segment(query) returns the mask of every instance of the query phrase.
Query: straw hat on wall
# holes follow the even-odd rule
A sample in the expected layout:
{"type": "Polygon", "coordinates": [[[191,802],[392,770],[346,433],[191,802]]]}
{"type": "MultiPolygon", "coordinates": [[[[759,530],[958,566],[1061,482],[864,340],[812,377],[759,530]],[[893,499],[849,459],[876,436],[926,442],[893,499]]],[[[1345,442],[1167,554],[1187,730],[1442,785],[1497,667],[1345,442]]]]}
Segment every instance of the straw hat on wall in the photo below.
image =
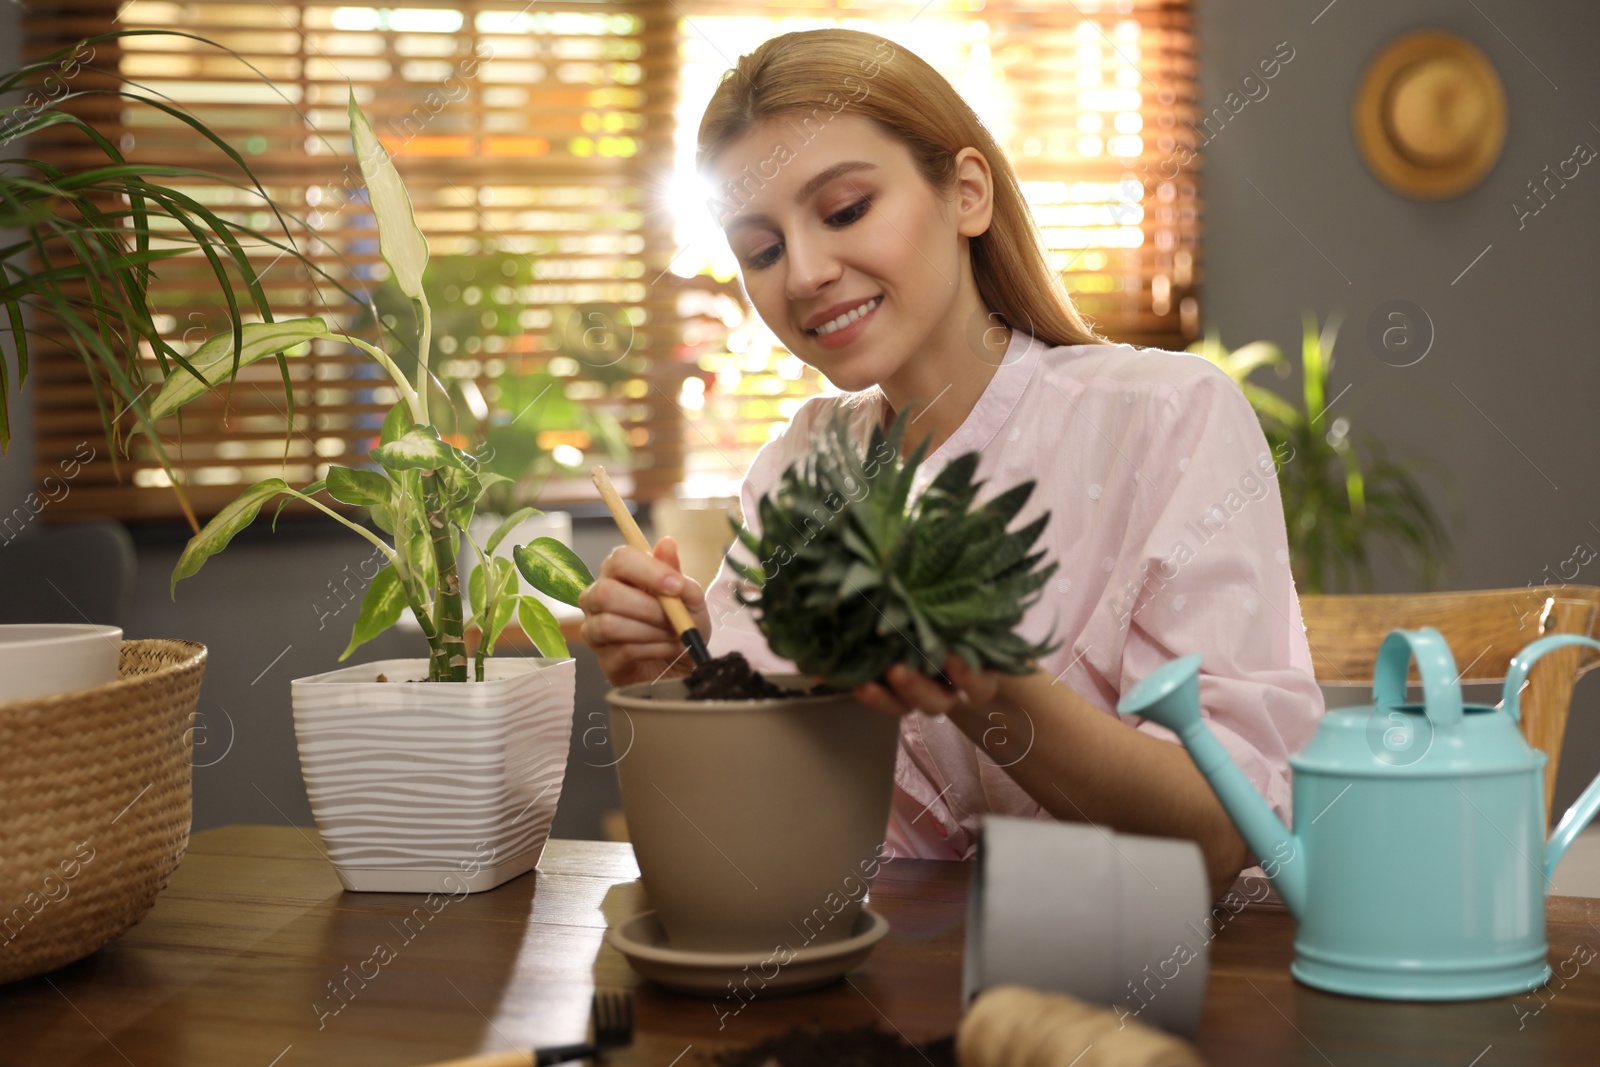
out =
{"type": "Polygon", "coordinates": [[[1486,56],[1466,39],[1442,31],[1424,30],[1405,35],[1387,44],[1368,66],[1356,94],[1352,115],[1357,146],[1371,171],[1392,190],[1414,198],[1433,199],[1456,196],[1479,183],[1498,158],[1506,135],[1507,109],[1501,81],[1486,56]]]}

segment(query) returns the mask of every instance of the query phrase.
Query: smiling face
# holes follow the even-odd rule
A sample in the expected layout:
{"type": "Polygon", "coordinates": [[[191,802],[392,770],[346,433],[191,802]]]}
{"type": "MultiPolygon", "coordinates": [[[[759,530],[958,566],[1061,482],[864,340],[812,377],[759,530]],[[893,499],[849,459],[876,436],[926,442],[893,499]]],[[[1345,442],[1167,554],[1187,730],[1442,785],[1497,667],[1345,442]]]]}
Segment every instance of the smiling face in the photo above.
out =
{"type": "Polygon", "coordinates": [[[708,169],[719,197],[711,204],[739,263],[744,287],[756,311],[789,351],[828,377],[840,390],[857,391],[879,383],[896,406],[908,399],[931,400],[956,373],[969,373],[977,361],[967,349],[967,323],[984,314],[972,275],[968,239],[986,230],[991,212],[989,172],[982,155],[967,147],[957,154],[957,183],[948,200],[922,178],[908,149],[865,118],[842,113],[811,134],[783,118],[765,122],[725,148],[708,169]]]}

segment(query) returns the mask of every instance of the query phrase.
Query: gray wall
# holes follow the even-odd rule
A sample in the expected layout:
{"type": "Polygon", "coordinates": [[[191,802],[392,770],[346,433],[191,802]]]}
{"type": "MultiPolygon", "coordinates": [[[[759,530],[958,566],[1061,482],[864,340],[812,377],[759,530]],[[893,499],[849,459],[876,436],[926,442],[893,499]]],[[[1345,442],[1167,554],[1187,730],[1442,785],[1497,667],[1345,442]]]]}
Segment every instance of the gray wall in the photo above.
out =
{"type": "MultiPolygon", "coordinates": [[[[1200,0],[1205,99],[1216,104],[1284,40],[1296,50],[1263,99],[1249,104],[1205,150],[1205,317],[1230,345],[1265,337],[1293,349],[1302,310],[1344,315],[1335,380],[1353,385],[1333,409],[1381,436],[1396,457],[1431,455],[1452,472],[1459,501],[1435,497],[1453,511],[1461,565],[1447,580],[1454,589],[1521,585],[1568,558],[1579,540],[1600,546],[1600,502],[1594,493],[1600,363],[1590,357],[1583,285],[1594,282],[1600,177],[1587,169],[1519,233],[1510,202],[1543,165],[1565,159],[1578,139],[1600,147],[1593,41],[1600,40],[1600,10],[1578,2],[1516,7],[1504,0],[1416,4],[1402,8],[1365,0],[1270,5],[1233,0],[1200,0]],[[1392,35],[1425,24],[1461,31],[1489,54],[1506,82],[1512,122],[1504,156],[1481,187],[1444,203],[1413,203],[1387,192],[1363,169],[1350,137],[1349,102],[1365,61],[1392,35]],[[1401,297],[1426,308],[1438,335],[1428,356],[1414,367],[1389,367],[1365,347],[1365,322],[1380,304],[1401,297]],[[1489,244],[1493,248],[1455,284],[1451,282],[1489,244]]],[[[349,625],[343,614],[319,632],[316,610],[330,580],[363,557],[362,543],[321,523],[245,535],[170,600],[165,585],[182,538],[153,531],[139,534],[139,597],[128,635],[188,637],[210,646],[195,783],[196,828],[246,821],[310,823],[292,739],[287,680],[333,667],[349,625]]],[[[595,755],[576,751],[555,832],[594,836],[600,812],[616,804],[614,782],[595,755]]],[[[1580,684],[1557,800],[1570,799],[1600,765],[1600,681],[1580,684]]],[[[0,509],[16,507],[32,481],[26,404],[13,399],[18,439],[0,466],[0,509]]],[[[607,520],[577,521],[578,552],[593,568],[618,539],[607,520]]],[[[604,682],[591,655],[579,649],[579,724],[602,705],[604,682]]],[[[15,57],[17,8],[0,3],[0,64],[15,57]]],[[[370,649],[371,657],[413,654],[417,643],[389,635],[370,649]]],[[[1389,567],[1381,576],[1384,589],[1411,588],[1408,577],[1389,567]]],[[[1600,585],[1599,564],[1579,580],[1600,585]]]]}
{"type": "MultiPolygon", "coordinates": [[[[1575,0],[1529,5],[1500,0],[1428,0],[1403,5],[1366,0],[1299,0],[1292,4],[1198,0],[1204,102],[1214,107],[1285,40],[1296,52],[1261,99],[1246,105],[1203,150],[1204,318],[1231,346],[1264,337],[1295,353],[1301,312],[1341,313],[1334,391],[1351,386],[1332,410],[1382,438],[1394,458],[1429,456],[1449,468],[1459,500],[1435,487],[1434,500],[1461,513],[1453,527],[1460,567],[1446,579],[1450,588],[1512,587],[1545,580],[1585,541],[1600,550],[1600,431],[1595,427],[1600,375],[1590,314],[1600,255],[1600,166],[1591,163],[1520,230],[1512,204],[1542,170],[1568,158],[1580,140],[1600,150],[1600,74],[1592,50],[1600,35],[1600,7],[1575,0]],[[1365,169],[1351,135],[1350,105],[1364,66],[1383,44],[1404,31],[1433,26],[1466,36],[1489,56],[1504,82],[1511,117],[1503,156],[1480,187],[1443,203],[1408,200],[1390,192],[1365,169]],[[1364,338],[1367,321],[1382,304],[1399,298],[1423,307],[1435,327],[1434,347],[1416,366],[1397,367],[1378,359],[1364,338]]],[[[1591,677],[1578,685],[1558,790],[1557,803],[1569,801],[1600,768],[1600,680],[1591,677]]],[[[1412,579],[1390,567],[1381,575],[1383,592],[1414,588],[1412,579]]],[[[1577,582],[1600,585],[1599,560],[1577,575],[1577,582]]]]}

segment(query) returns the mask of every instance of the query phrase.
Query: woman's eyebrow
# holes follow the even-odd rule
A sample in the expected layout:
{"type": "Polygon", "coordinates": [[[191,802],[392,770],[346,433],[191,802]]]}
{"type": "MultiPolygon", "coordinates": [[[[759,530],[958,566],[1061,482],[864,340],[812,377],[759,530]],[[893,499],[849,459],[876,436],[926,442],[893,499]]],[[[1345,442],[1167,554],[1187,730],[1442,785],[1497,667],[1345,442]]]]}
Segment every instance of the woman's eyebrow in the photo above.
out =
{"type": "MultiPolygon", "coordinates": [[[[840,162],[826,168],[805,182],[796,193],[794,200],[795,205],[801,205],[828,183],[841,176],[863,170],[876,169],[876,164],[865,161],[855,160],[840,162]]],[[[735,217],[725,228],[725,232],[730,233],[741,227],[763,223],[772,223],[770,218],[761,214],[741,215],[735,217]]]]}

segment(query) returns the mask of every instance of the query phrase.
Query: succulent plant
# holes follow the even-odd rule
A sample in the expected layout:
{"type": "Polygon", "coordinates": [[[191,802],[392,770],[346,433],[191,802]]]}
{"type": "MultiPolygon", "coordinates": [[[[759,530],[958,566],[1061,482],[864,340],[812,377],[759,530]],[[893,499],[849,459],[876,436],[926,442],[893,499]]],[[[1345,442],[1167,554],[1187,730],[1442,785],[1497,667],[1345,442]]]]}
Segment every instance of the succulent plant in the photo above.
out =
{"type": "Polygon", "coordinates": [[[976,506],[978,452],[969,452],[951,460],[913,503],[910,499],[913,480],[926,452],[926,440],[901,461],[901,450],[908,408],[887,431],[875,426],[864,456],[851,442],[843,417],[834,417],[814,452],[791,465],[758,507],[761,534],[735,524],[737,538],[758,563],[729,562],[756,591],[738,590],[740,602],[759,609],[758,625],[773,651],[828,684],[845,689],[880,677],[896,662],[936,677],[952,652],[973,668],[1021,675],[1033,669],[1032,661],[1059,645],[1031,643],[1013,632],[1058,564],[1040,565],[1045,553],[1029,551],[1049,521],[1049,512],[1013,532],[1006,529],[1030,497],[1036,482],[1026,481],[976,506]]]}

